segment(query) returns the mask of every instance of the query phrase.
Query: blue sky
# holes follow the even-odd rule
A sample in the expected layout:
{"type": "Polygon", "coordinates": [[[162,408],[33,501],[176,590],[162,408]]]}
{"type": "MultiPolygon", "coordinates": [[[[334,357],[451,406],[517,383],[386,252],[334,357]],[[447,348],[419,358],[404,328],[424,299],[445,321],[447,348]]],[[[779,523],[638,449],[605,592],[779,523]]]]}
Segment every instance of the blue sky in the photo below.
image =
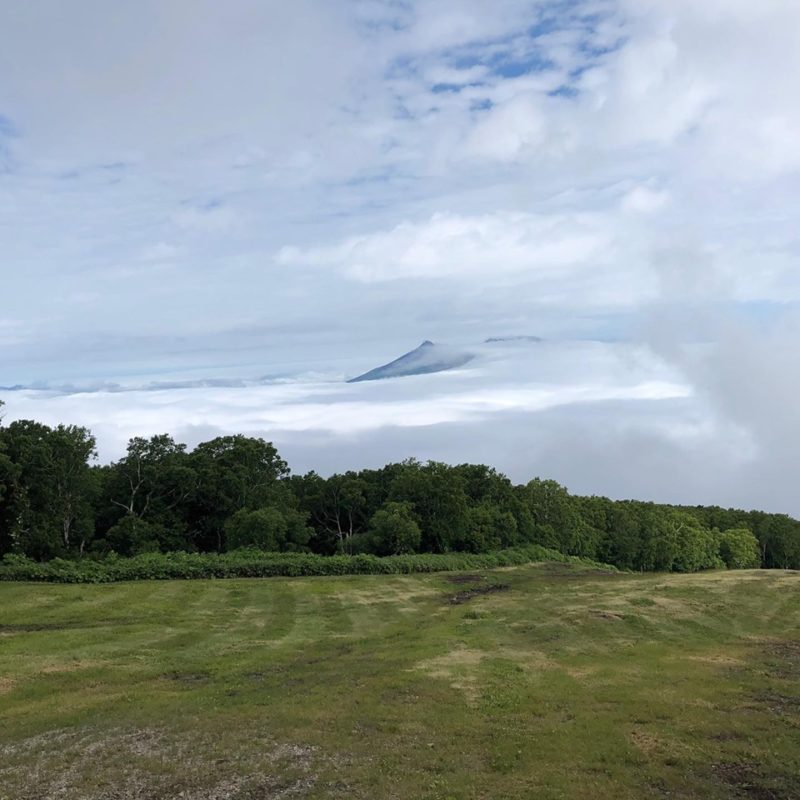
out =
{"type": "MultiPolygon", "coordinates": [[[[618,495],[644,491],[693,500],[692,482],[724,502],[756,483],[748,501],[785,509],[794,502],[780,477],[797,458],[798,418],[788,398],[800,387],[798,360],[800,119],[795,76],[800,73],[800,6],[780,0],[574,0],[568,3],[543,0],[298,0],[292,3],[198,0],[44,1],[0,5],[0,385],[145,384],[170,377],[339,381],[432,339],[464,346],[502,334],[537,334],[553,342],[597,340],[617,344],[618,371],[596,356],[621,387],[642,386],[655,377],[691,396],[609,416],[607,385],[565,430],[552,422],[553,445],[530,440],[530,456],[508,460],[517,476],[540,470],[591,491],[613,467],[601,459],[594,473],[586,473],[587,451],[604,452],[595,433],[579,447],[568,429],[613,424],[619,481],[597,487],[618,495]],[[653,457],[633,475],[620,467],[644,446],[653,457]],[[681,487],[667,483],[676,463],[698,464],[681,487]],[[715,464],[719,481],[703,484],[702,463],[715,464]],[[654,475],[649,485],[638,483],[642,468],[654,475]]],[[[339,400],[329,397],[337,422],[290,437],[278,423],[198,414],[197,431],[235,428],[240,422],[333,469],[350,430],[350,460],[406,456],[390,423],[364,430],[348,422],[339,400]]],[[[112,425],[100,398],[56,406],[51,395],[5,395],[10,416],[67,413],[104,433],[113,458],[138,417],[156,432],[176,422],[138,405],[154,402],[131,394],[123,420],[112,425]]],[[[560,376],[529,358],[514,372],[487,370],[481,380],[511,402],[507,415],[492,412],[493,425],[541,425],[520,385],[573,386],[587,366],[566,349],[560,376]]],[[[427,453],[470,461],[468,421],[447,417],[444,383],[422,383],[419,406],[440,411],[414,428],[427,453]]],[[[371,412],[380,420],[389,397],[379,397],[371,412]]],[[[196,393],[168,401],[180,405],[201,403],[196,393]]],[[[504,451],[486,451],[503,467],[504,451]]]]}

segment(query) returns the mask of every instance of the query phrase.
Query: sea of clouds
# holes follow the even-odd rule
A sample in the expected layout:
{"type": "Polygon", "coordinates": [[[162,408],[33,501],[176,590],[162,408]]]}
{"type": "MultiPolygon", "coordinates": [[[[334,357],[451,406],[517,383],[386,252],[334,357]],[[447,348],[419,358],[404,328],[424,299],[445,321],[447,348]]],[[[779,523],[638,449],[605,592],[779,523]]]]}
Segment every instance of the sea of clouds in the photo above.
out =
{"type": "Polygon", "coordinates": [[[7,417],[84,424],[96,431],[102,460],[119,457],[129,436],[167,431],[191,444],[219,433],[242,432],[273,438],[296,469],[328,472],[410,456],[491,463],[521,481],[535,474],[555,477],[575,491],[696,503],[711,502],[800,513],[794,477],[800,472],[800,239],[797,232],[800,203],[800,4],[781,0],[384,0],[265,2],[258,0],[142,0],[136,3],[42,1],[0,5],[0,385],[29,388],[0,391],[7,417]],[[344,380],[393,359],[427,339],[464,348],[505,333],[540,335],[542,347],[487,354],[457,371],[375,384],[345,384],[344,380]]]}

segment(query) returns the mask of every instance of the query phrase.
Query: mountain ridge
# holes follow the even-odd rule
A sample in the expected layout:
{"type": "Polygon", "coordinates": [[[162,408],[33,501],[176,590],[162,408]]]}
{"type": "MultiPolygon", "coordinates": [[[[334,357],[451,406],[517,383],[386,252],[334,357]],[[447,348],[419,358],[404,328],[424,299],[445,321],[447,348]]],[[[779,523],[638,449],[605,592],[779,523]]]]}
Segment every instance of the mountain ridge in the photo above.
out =
{"type": "Polygon", "coordinates": [[[416,348],[385,364],[379,366],[348,380],[347,383],[353,383],[441,372],[462,366],[474,358],[474,354],[444,345],[438,344],[426,339],[416,348]]]}

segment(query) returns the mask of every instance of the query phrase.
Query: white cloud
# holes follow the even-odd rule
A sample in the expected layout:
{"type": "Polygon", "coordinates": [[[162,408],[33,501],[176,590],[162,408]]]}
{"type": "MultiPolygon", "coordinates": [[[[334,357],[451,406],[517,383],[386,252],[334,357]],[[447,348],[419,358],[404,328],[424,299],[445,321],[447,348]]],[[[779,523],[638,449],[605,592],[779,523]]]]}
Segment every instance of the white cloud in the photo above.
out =
{"type": "Polygon", "coordinates": [[[669,201],[670,197],[668,192],[652,189],[646,186],[636,186],[627,192],[621,200],[621,207],[623,211],[640,214],[651,214],[656,212],[663,208],[669,201]]]}
{"type": "Polygon", "coordinates": [[[518,95],[494,109],[475,126],[466,143],[465,150],[466,154],[504,161],[513,161],[522,156],[535,157],[547,142],[551,118],[545,105],[545,101],[535,95],[518,95]]]}
{"type": "MultiPolygon", "coordinates": [[[[644,490],[646,466],[656,481],[689,465],[675,492],[688,494],[690,480],[726,498],[754,483],[752,495],[785,507],[791,491],[777,464],[790,460],[797,420],[773,398],[793,393],[791,351],[800,292],[800,249],[796,211],[800,190],[800,5],[782,0],[587,0],[566,4],[534,0],[366,0],[357,3],[184,0],[122,4],[46,1],[0,5],[0,286],[7,325],[0,323],[0,382],[111,379],[177,368],[213,375],[342,371],[353,353],[373,367],[373,355],[427,338],[458,339],[515,331],[555,336],[646,338],[686,376],[697,396],[655,402],[607,400],[616,412],[549,409],[553,434],[537,436],[531,463],[546,458],[580,482],[644,490]],[[662,411],[637,411],[629,425],[619,404],[630,402],[662,411]],[[737,393],[737,365],[759,376],[737,393]],[[702,473],[704,454],[720,476],[718,484],[702,473]],[[619,483],[606,477],[618,445],[619,483]]],[[[378,410],[353,398],[303,400],[307,408],[280,411],[310,457],[316,417],[344,430],[375,413],[371,450],[375,456],[399,446],[386,421],[433,415],[414,445],[466,457],[446,432],[481,410],[483,387],[471,386],[461,392],[396,398],[378,410]]],[[[526,453],[516,447],[510,421],[534,397],[513,381],[486,389],[498,438],[522,472],[526,453]]],[[[111,438],[135,421],[182,427],[167,394],[137,396],[111,438]]],[[[197,428],[259,423],[258,411],[228,418],[225,403],[252,402],[236,392],[187,417],[197,428]]],[[[53,401],[50,411],[69,416],[73,401],[53,401]]],[[[98,399],[94,416],[123,411],[98,399]]],[[[473,434],[470,446],[503,456],[473,434]]],[[[177,409],[190,395],[172,395],[177,409]]]]}
{"type": "Polygon", "coordinates": [[[278,263],[337,267],[356,280],[371,282],[413,278],[428,279],[455,278],[470,279],[478,276],[491,281],[493,277],[516,273],[546,277],[557,274],[567,280],[570,268],[593,266],[605,257],[612,240],[601,219],[590,216],[552,216],[507,212],[498,212],[490,215],[471,217],[449,214],[436,214],[423,223],[402,223],[391,230],[364,236],[352,237],[337,245],[304,250],[296,247],[284,247],[276,256],[278,263]]]}

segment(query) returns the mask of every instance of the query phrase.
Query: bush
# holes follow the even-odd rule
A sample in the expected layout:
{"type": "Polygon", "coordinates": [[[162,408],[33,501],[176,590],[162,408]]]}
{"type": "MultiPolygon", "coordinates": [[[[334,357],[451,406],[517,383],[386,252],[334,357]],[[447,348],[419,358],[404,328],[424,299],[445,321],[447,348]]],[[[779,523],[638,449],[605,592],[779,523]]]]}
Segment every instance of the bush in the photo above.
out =
{"type": "Polygon", "coordinates": [[[116,524],[109,529],[105,537],[105,545],[109,549],[127,556],[160,550],[159,539],[162,532],[157,526],[131,515],[125,515],[116,524]]]}
{"type": "Polygon", "coordinates": [[[288,576],[323,576],[369,574],[405,574],[477,569],[521,565],[534,562],[553,561],[613,569],[608,566],[566,555],[535,545],[481,554],[460,553],[404,555],[381,557],[370,555],[353,555],[322,556],[308,553],[276,553],[253,549],[241,549],[222,554],[177,552],[167,553],[148,552],[129,558],[122,558],[114,554],[95,560],[84,559],[79,561],[56,559],[42,563],[17,555],[6,555],[0,562],[0,580],[66,583],[106,583],[115,581],[288,576]]]}

